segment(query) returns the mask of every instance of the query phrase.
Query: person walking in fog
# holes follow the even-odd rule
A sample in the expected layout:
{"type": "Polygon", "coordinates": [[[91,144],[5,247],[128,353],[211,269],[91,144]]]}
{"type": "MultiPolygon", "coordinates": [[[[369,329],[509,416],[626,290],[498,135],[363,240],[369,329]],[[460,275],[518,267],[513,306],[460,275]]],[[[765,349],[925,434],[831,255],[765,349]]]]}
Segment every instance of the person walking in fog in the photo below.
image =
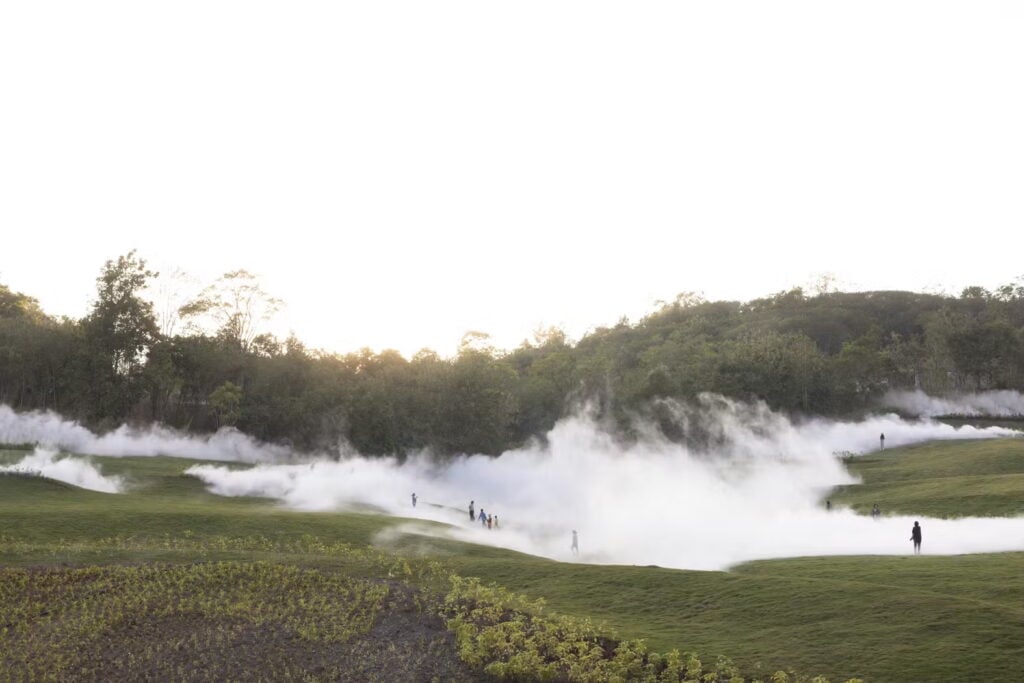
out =
{"type": "Polygon", "coordinates": [[[488,514],[486,522],[486,525],[489,530],[492,529],[493,520],[492,515],[488,514]]]}
{"type": "Polygon", "coordinates": [[[884,433],[880,433],[880,450],[884,451],[885,441],[885,437],[884,433]]]}
{"type": "Polygon", "coordinates": [[[487,515],[482,507],[480,510],[478,519],[483,527],[487,527],[487,515]]]}
{"type": "Polygon", "coordinates": [[[495,529],[499,528],[498,517],[497,515],[494,515],[494,527],[495,529]]]}
{"type": "Polygon", "coordinates": [[[880,509],[877,503],[875,503],[872,508],[871,515],[876,521],[880,515],[880,509]]]}
{"type": "Polygon", "coordinates": [[[471,522],[476,521],[476,518],[474,512],[474,501],[471,500],[471,501],[469,505],[469,517],[471,522]]]}
{"type": "Polygon", "coordinates": [[[919,555],[922,541],[922,530],[917,521],[915,521],[912,530],[911,539],[913,542],[915,555],[919,555]]]}
{"type": "Polygon", "coordinates": [[[415,492],[414,491],[411,495],[412,507],[416,508],[417,500],[417,496],[415,492]]]}
{"type": "Polygon", "coordinates": [[[578,535],[576,530],[572,530],[572,539],[571,550],[573,554],[578,556],[579,552],[578,543],[578,535]]]}

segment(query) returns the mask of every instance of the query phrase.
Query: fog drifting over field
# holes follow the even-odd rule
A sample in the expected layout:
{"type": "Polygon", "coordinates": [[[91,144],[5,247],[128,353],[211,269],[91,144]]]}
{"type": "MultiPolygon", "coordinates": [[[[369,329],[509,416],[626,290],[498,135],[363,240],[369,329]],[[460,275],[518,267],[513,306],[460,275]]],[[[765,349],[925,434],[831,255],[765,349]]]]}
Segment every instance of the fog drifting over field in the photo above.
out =
{"type": "MultiPolygon", "coordinates": [[[[747,560],[810,555],[909,553],[912,517],[885,517],[877,521],[845,510],[823,511],[820,498],[835,485],[854,483],[837,453],[874,451],[883,432],[888,447],[935,439],[994,438],[1018,434],[1002,428],[953,427],[932,421],[908,422],[894,415],[875,416],[854,423],[818,419],[798,424],[760,404],[749,405],[706,394],[695,405],[670,404],[676,418],[688,434],[701,434],[701,446],[673,444],[649,427],[636,442],[622,443],[586,414],[561,420],[547,436],[546,443],[509,451],[499,457],[467,456],[441,464],[424,454],[404,461],[351,457],[339,462],[320,461],[301,465],[259,465],[243,472],[206,464],[188,469],[218,494],[268,496],[300,510],[330,510],[369,504],[393,514],[451,523],[451,531],[434,530],[411,523],[407,530],[496,545],[561,560],[571,560],[571,530],[579,530],[581,562],[649,565],[697,569],[721,569],[747,560]],[[469,500],[500,519],[500,530],[488,530],[468,521],[469,500]],[[411,492],[419,495],[419,506],[411,507],[411,492]]],[[[1024,550],[1024,518],[941,520],[918,517],[924,530],[924,551],[930,554],[1024,550]]]]}
{"type": "Polygon", "coordinates": [[[0,443],[17,444],[31,443],[81,454],[121,457],[126,456],[150,456],[163,455],[175,457],[240,462],[281,462],[289,460],[292,454],[287,447],[263,443],[233,428],[224,428],[211,435],[188,435],[157,425],[141,429],[124,425],[104,435],[97,435],[76,422],[68,420],[53,412],[36,411],[27,413],[17,413],[6,405],[0,405],[0,443]]]}
{"type": "Polygon", "coordinates": [[[883,398],[881,404],[886,407],[897,409],[906,414],[923,417],[948,416],[956,415],[961,416],[1013,417],[1024,416],[1024,396],[1020,392],[1011,390],[991,391],[979,393],[966,393],[951,397],[932,397],[919,390],[915,391],[890,391],[883,398]]]}
{"type": "Polygon", "coordinates": [[[44,477],[66,483],[81,488],[108,493],[120,493],[123,489],[123,479],[117,476],[104,476],[94,464],[84,458],[58,455],[57,451],[46,447],[36,447],[33,453],[27,455],[15,464],[0,466],[0,472],[14,473],[44,477]]]}
{"type": "MultiPolygon", "coordinates": [[[[0,442],[43,444],[8,471],[30,471],[80,487],[111,492],[123,490],[119,477],[105,477],[89,459],[58,456],[56,449],[104,456],[161,455],[263,464],[244,471],[208,464],[187,469],[218,495],[271,497],[296,510],[335,510],[368,505],[395,515],[450,523],[450,530],[410,522],[404,530],[496,545],[562,560],[571,560],[571,530],[580,532],[580,561],[596,563],[653,564],[676,568],[721,569],[747,560],[808,555],[907,553],[913,517],[884,517],[878,521],[843,510],[823,511],[820,499],[834,486],[853,482],[838,454],[874,452],[883,432],[887,448],[928,440],[1011,437],[1020,433],[1002,428],[954,427],[930,420],[908,421],[890,413],[852,422],[817,419],[795,422],[761,404],[746,404],[706,394],[692,404],[668,403],[662,405],[689,437],[687,446],[670,442],[656,428],[640,423],[638,438],[625,443],[585,411],[560,421],[542,442],[495,456],[470,455],[442,462],[424,453],[406,459],[299,455],[282,446],[263,444],[233,429],[206,436],[189,436],[161,427],[140,430],[124,426],[102,437],[53,413],[18,413],[0,405],[0,442]],[[499,518],[501,529],[489,531],[467,521],[469,500],[499,518]],[[411,508],[411,492],[419,494],[419,506],[411,508]]],[[[918,517],[924,529],[924,551],[931,554],[1024,550],[1024,518],[939,520],[918,517]]]]}

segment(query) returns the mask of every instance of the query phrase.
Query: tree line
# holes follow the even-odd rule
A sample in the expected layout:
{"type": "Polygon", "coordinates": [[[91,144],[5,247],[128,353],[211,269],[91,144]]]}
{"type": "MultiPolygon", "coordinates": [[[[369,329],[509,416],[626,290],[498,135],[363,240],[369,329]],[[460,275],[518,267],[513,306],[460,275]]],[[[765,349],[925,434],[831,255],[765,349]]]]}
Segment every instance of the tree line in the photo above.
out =
{"type": "Polygon", "coordinates": [[[486,335],[469,332],[452,358],[425,349],[407,359],[396,351],[337,353],[309,349],[294,336],[281,340],[260,330],[280,305],[248,271],[231,271],[185,300],[154,303],[151,286],[156,276],[134,252],[106,262],[97,278],[93,307],[83,319],[49,317],[32,297],[0,284],[0,401],[18,410],[50,409],[102,432],[123,423],[162,423],[185,431],[206,432],[231,425],[257,437],[304,450],[335,449],[344,442],[367,454],[403,454],[426,447],[438,453],[498,453],[544,434],[561,417],[585,403],[626,430],[637,415],[658,420],[661,399],[686,399],[707,391],[743,399],[760,398],[776,409],[801,414],[849,415],[868,409],[884,390],[919,388],[933,395],[965,390],[1024,389],[1024,285],[1019,281],[992,291],[972,286],[956,296],[895,291],[806,293],[799,288],[747,302],[709,301],[684,293],[639,321],[595,329],[574,343],[560,329],[543,330],[514,350],[493,349],[486,335]]]}

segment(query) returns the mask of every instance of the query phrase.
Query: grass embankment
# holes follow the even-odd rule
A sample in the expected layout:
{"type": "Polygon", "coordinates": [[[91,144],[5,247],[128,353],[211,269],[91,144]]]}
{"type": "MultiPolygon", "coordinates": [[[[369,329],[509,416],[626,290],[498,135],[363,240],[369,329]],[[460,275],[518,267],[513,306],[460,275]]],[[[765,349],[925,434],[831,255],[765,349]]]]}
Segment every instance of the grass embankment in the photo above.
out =
{"type": "Polygon", "coordinates": [[[873,504],[877,502],[884,513],[915,514],[937,517],[986,516],[1014,516],[1024,514],[1024,438],[990,440],[934,442],[878,452],[849,459],[848,468],[862,479],[862,484],[840,488],[831,497],[833,504],[847,505],[863,514],[868,514],[873,504]]]}
{"type": "MultiPolygon", "coordinates": [[[[544,598],[554,611],[604,621],[622,638],[645,638],[652,649],[665,652],[674,647],[697,652],[708,662],[720,654],[731,656],[745,674],[766,677],[780,668],[830,676],[834,681],[859,676],[869,681],[941,680],[946,681],[1019,680],[1024,662],[1024,553],[951,557],[869,557],[813,558],[751,563],[730,572],[689,572],[655,568],[564,564],[502,550],[452,542],[406,538],[390,549],[431,553],[460,574],[495,582],[533,598],[544,598]]],[[[0,477],[0,520],[3,524],[0,563],[12,566],[152,561],[191,562],[198,560],[264,561],[343,572],[346,576],[388,580],[378,570],[321,548],[330,543],[366,544],[393,519],[372,515],[291,513],[260,499],[227,499],[208,495],[198,482],[180,475],[190,462],[163,458],[100,459],[105,474],[122,473],[133,479],[135,488],[126,495],[97,494],[38,479],[0,477]],[[264,540],[248,544],[230,541],[244,535],[264,540]],[[310,533],[318,543],[301,540],[310,533]]],[[[954,476],[969,476],[974,460],[1000,492],[999,479],[1019,475],[1020,441],[937,444],[938,451],[911,449],[888,450],[883,459],[893,468],[905,467],[908,481],[942,470],[945,461],[954,476]]],[[[966,504],[963,498],[944,496],[938,514],[954,514],[966,504]]],[[[878,496],[864,497],[865,512],[878,496]]],[[[873,455],[856,464],[870,466],[873,455]]],[[[873,478],[861,471],[869,487],[873,478]]],[[[858,495],[854,487],[841,495],[858,495]]]]}

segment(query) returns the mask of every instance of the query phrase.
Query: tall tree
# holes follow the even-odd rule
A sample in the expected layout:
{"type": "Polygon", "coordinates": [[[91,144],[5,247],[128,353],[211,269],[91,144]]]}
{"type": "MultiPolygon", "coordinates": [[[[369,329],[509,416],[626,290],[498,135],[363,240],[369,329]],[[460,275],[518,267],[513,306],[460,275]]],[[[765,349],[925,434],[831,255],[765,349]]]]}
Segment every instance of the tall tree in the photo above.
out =
{"type": "Polygon", "coordinates": [[[144,362],[146,352],[158,335],[157,327],[152,304],[140,296],[149,279],[158,275],[146,268],[146,263],[132,251],[114,261],[107,261],[97,280],[97,297],[91,312],[84,322],[89,337],[108,360],[112,371],[119,376],[131,376],[144,362]]]}
{"type": "Polygon", "coordinates": [[[123,419],[139,397],[141,388],[137,380],[143,368],[148,350],[159,335],[152,304],[140,296],[150,279],[157,274],[147,269],[145,261],[133,250],[126,255],[107,261],[97,279],[97,295],[91,313],[82,321],[87,343],[87,364],[93,383],[92,392],[95,403],[91,409],[98,418],[123,419]]]}
{"type": "Polygon", "coordinates": [[[153,303],[160,336],[169,338],[179,333],[182,326],[182,308],[197,298],[202,288],[200,281],[179,267],[158,274],[148,288],[148,293],[153,303]]]}
{"type": "Polygon", "coordinates": [[[179,309],[181,316],[196,321],[206,318],[215,324],[219,336],[246,351],[250,350],[260,333],[260,326],[272,318],[283,307],[283,302],[264,290],[255,275],[243,269],[226,273],[201,292],[198,297],[179,309]]]}

